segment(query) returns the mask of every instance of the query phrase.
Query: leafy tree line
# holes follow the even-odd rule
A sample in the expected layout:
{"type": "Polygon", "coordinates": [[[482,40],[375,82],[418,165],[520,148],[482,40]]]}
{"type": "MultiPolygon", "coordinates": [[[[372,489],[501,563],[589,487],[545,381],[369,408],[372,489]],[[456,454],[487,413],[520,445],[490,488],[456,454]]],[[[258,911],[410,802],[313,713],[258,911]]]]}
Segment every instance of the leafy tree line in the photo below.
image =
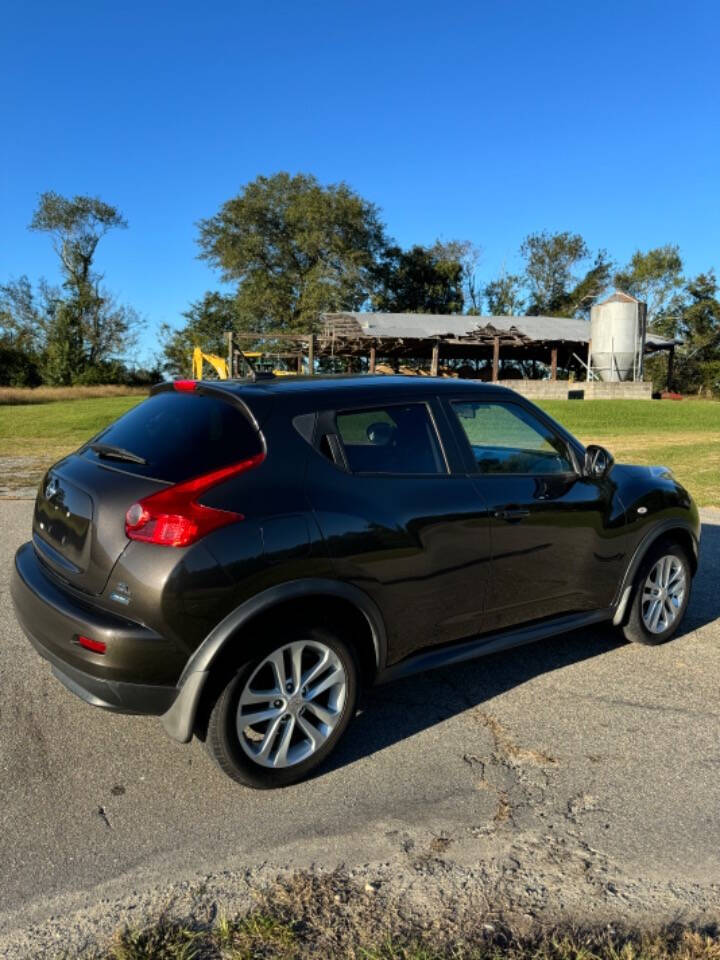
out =
{"type": "MultiPolygon", "coordinates": [[[[224,352],[226,331],[315,331],[321,312],[367,309],[379,311],[505,315],[588,316],[591,306],[614,285],[648,303],[649,329],[684,340],[677,354],[673,385],[685,391],[720,391],[720,304],[714,270],[686,278],[678,248],[672,244],[634,253],[629,263],[618,267],[604,249],[592,251],[580,233],[539,231],[526,236],[519,248],[522,270],[479,281],[480,251],[469,241],[439,242],[402,249],[389,238],[377,207],[343,184],[323,186],[312,176],[281,173],[251,181],[213,216],[198,223],[199,256],[217,269],[222,280],[232,286],[232,293],[209,292],[188,307],[181,329],[164,328],[164,365],[169,373],[186,372],[191,348],[197,344],[215,352],[224,352]]],[[[651,359],[647,369],[660,386],[665,386],[667,356],[651,359]]]]}
{"type": "MultiPolygon", "coordinates": [[[[280,173],[256,178],[198,225],[199,256],[216,269],[228,292],[210,291],[187,308],[181,328],[161,327],[163,369],[170,374],[187,374],[193,346],[224,354],[226,331],[316,331],[320,313],[347,310],[505,315],[588,316],[591,306],[614,285],[648,303],[649,329],[681,339],[674,371],[674,386],[684,391],[720,392],[720,303],[714,269],[686,277],[679,249],[672,244],[634,253],[628,265],[616,265],[606,250],[591,250],[582,235],[567,231],[530,233],[519,246],[521,270],[480,280],[481,251],[468,241],[456,240],[403,248],[389,237],[379,209],[343,183],[322,185],[311,175],[280,173]]],[[[25,276],[0,286],[0,383],[95,383],[127,380],[129,373],[122,360],[133,344],[140,322],[133,309],[115,302],[94,265],[98,244],[109,231],[128,226],[118,210],[98,199],[80,196],[69,200],[54,193],[44,193],[29,227],[50,235],[60,262],[62,284],[55,288],[42,281],[33,286],[25,276]]],[[[646,367],[659,386],[665,384],[667,357],[652,358],[646,367]]]]}

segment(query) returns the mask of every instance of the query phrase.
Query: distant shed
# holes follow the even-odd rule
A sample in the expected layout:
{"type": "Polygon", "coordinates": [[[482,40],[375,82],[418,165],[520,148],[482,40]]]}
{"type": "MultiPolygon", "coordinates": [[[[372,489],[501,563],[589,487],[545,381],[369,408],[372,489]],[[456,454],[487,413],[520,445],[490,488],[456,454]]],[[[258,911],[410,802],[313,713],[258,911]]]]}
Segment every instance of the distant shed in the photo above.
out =
{"type": "MultiPolygon", "coordinates": [[[[321,314],[316,353],[344,357],[363,356],[368,358],[371,372],[380,358],[397,363],[410,359],[430,359],[431,373],[436,374],[442,360],[488,361],[492,362],[492,380],[498,381],[500,360],[535,360],[549,366],[552,380],[557,378],[557,367],[576,369],[579,374],[586,367],[590,337],[590,322],[584,319],[538,316],[485,316],[343,312],[321,314]]],[[[646,352],[673,348],[675,341],[648,334],[646,352]]]]}

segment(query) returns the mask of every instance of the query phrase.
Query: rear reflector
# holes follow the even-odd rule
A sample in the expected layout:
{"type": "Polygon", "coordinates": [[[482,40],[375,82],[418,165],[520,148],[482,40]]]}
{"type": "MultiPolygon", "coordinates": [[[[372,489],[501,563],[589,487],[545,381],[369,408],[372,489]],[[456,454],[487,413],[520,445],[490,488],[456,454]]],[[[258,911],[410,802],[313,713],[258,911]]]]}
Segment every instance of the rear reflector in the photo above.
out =
{"type": "Polygon", "coordinates": [[[179,392],[194,392],[197,386],[197,382],[193,380],[176,380],[173,384],[175,390],[179,392]]]}
{"type": "Polygon", "coordinates": [[[261,464],[265,458],[264,452],[240,462],[182,483],[166,488],[135,503],[127,511],[125,521],[125,533],[131,539],[166,546],[181,547],[189,545],[214,530],[244,519],[242,514],[210,507],[198,503],[196,498],[212,487],[231,477],[247,471],[261,464]]]}
{"type": "Polygon", "coordinates": [[[79,635],[75,638],[75,642],[79,645],[93,652],[103,654],[106,652],[106,643],[102,641],[98,641],[86,636],[79,635]]]}

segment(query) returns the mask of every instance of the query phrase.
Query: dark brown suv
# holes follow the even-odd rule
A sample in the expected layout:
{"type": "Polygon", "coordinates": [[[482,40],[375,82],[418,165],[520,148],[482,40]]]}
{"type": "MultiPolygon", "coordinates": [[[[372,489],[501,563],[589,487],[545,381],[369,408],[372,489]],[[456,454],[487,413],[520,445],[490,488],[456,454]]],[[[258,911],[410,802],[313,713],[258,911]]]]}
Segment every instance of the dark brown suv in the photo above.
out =
{"type": "Polygon", "coordinates": [[[151,396],[47,473],[37,496],[31,539],[16,554],[12,592],[18,618],[30,640],[66,687],[94,706],[159,715],[169,735],[184,742],[199,734],[227,774],[256,788],[285,785],[304,777],[331,752],[353,715],[360,686],[516,646],[603,620],[616,624],[634,641],[659,644],[675,633],[686,608],[698,556],[699,518],[690,496],[666,469],[616,465],[605,449],[583,446],[537,407],[505,388],[455,380],[369,376],[165,383],[153,389],[151,396]]]}

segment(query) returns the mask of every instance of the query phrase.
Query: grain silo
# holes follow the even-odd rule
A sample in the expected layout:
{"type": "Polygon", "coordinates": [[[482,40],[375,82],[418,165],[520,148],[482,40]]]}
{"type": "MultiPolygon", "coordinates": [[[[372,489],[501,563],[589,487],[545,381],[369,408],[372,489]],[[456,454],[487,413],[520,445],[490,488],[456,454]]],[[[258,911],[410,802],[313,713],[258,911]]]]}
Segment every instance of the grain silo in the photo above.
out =
{"type": "Polygon", "coordinates": [[[591,364],[593,373],[603,381],[642,380],[642,363],[645,343],[646,305],[625,293],[617,292],[605,301],[592,307],[591,312],[591,364]]]}

